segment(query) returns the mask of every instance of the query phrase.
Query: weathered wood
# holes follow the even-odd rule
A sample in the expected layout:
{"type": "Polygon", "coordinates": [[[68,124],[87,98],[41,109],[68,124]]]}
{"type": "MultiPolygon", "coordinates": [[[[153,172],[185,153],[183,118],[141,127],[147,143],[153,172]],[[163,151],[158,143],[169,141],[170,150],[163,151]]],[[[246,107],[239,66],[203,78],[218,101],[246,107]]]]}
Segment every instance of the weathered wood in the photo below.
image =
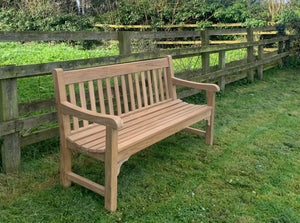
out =
{"type": "Polygon", "coordinates": [[[20,119],[19,120],[20,123],[24,123],[22,125],[22,130],[26,130],[37,127],[43,124],[56,122],[57,120],[57,113],[55,112],[50,112],[52,113],[48,113],[32,116],[20,119]]]}
{"type": "Polygon", "coordinates": [[[119,53],[121,56],[124,55],[130,55],[131,53],[131,32],[125,31],[122,31],[118,32],[119,49],[119,53]]]}
{"type": "MultiPolygon", "coordinates": [[[[258,59],[259,61],[264,59],[264,49],[263,45],[259,45],[258,48],[258,59]]],[[[261,80],[263,79],[263,65],[259,65],[257,68],[257,71],[258,79],[261,80]]]]}
{"type": "Polygon", "coordinates": [[[4,122],[0,122],[0,136],[3,136],[18,132],[22,130],[26,130],[37,127],[44,124],[48,123],[52,123],[57,121],[57,117],[56,112],[50,112],[52,113],[47,113],[29,117],[23,118],[17,120],[13,120],[4,122]]]}
{"type": "Polygon", "coordinates": [[[220,29],[212,30],[208,30],[208,32],[210,36],[223,35],[229,35],[236,34],[245,35],[247,31],[246,28],[240,28],[236,29],[220,29]]]}
{"type": "Polygon", "coordinates": [[[235,74],[242,71],[248,71],[249,69],[253,69],[260,65],[272,62],[273,61],[278,60],[281,58],[282,58],[289,54],[287,53],[283,53],[281,54],[276,56],[265,58],[264,60],[260,61],[256,61],[238,66],[227,67],[223,70],[221,70],[209,73],[205,75],[202,75],[201,78],[206,79],[212,80],[216,80],[216,78],[218,78],[225,75],[225,76],[235,74]]]}
{"type": "Polygon", "coordinates": [[[130,32],[133,34],[131,35],[133,39],[153,39],[153,40],[157,39],[168,38],[182,38],[186,37],[193,38],[201,36],[201,31],[183,31],[177,32],[179,31],[175,31],[163,32],[165,31],[151,32],[147,31],[147,32],[140,31],[138,32],[130,32]]]}
{"type": "Polygon", "coordinates": [[[238,75],[234,75],[226,77],[226,83],[228,84],[239,80],[243,79],[247,77],[247,72],[243,72],[243,73],[238,75]]]}
{"type": "Polygon", "coordinates": [[[20,143],[21,147],[23,147],[29,145],[46,140],[54,138],[59,137],[59,128],[57,127],[52,127],[54,128],[50,128],[32,133],[29,135],[24,136],[20,138],[20,143]]]}
{"type": "MultiPolygon", "coordinates": [[[[152,28],[152,26],[150,25],[123,25],[101,24],[96,24],[93,26],[98,27],[105,28],[105,27],[118,29],[122,28],[127,29],[145,29],[152,28]]],[[[163,28],[168,28],[166,29],[175,28],[195,28],[199,27],[198,24],[173,24],[169,25],[162,25],[158,27],[163,28]]],[[[242,26],[242,23],[220,23],[216,24],[212,24],[211,27],[238,27],[242,26]]]]}
{"type": "MultiPolygon", "coordinates": [[[[284,52],[289,52],[290,50],[290,48],[291,40],[289,39],[285,41],[284,48],[284,52]]],[[[290,56],[288,55],[284,58],[283,59],[284,66],[288,66],[289,64],[289,58],[290,56]]]]}
{"type": "Polygon", "coordinates": [[[0,137],[3,136],[15,133],[16,131],[20,131],[22,127],[17,127],[18,121],[14,120],[12,120],[10,121],[0,122],[0,137]]]}
{"type": "Polygon", "coordinates": [[[45,99],[33,101],[31,102],[19,103],[18,107],[19,111],[19,115],[24,115],[22,114],[30,113],[43,110],[50,110],[54,108],[55,108],[55,99],[53,98],[48,98],[50,99],[45,99]]]}
{"type": "MultiPolygon", "coordinates": [[[[219,54],[219,69],[221,70],[225,69],[226,64],[225,61],[226,63],[225,58],[226,52],[224,51],[220,51],[219,54]]],[[[226,86],[225,76],[222,76],[219,81],[219,85],[221,90],[222,90],[223,94],[225,91],[225,84],[226,86]]]]}
{"type": "Polygon", "coordinates": [[[87,31],[65,32],[67,31],[58,32],[48,31],[50,32],[32,31],[12,32],[0,31],[0,42],[16,42],[23,41],[21,42],[32,41],[47,41],[68,40],[74,40],[78,41],[85,40],[117,40],[117,36],[116,32],[103,32],[87,31]]]}
{"type": "MultiPolygon", "coordinates": [[[[18,119],[19,114],[18,113],[18,107],[17,84],[17,79],[8,79],[6,80],[0,80],[0,122],[4,122],[18,119]]],[[[16,132],[3,136],[3,142],[1,146],[2,167],[5,173],[14,173],[19,171],[21,154],[20,152],[19,133],[18,131],[14,131],[16,132]]]]}
{"type": "MultiPolygon", "coordinates": [[[[203,74],[205,74],[209,72],[210,66],[210,57],[209,53],[203,53],[201,57],[202,57],[202,70],[203,74]]],[[[203,31],[201,34],[202,46],[205,47],[209,45],[210,38],[209,33],[208,31],[203,31]]]]}
{"type": "MultiPolygon", "coordinates": [[[[254,57],[254,48],[253,46],[249,46],[248,48],[247,46],[247,62],[251,63],[252,61],[253,63],[254,57]]],[[[251,28],[247,28],[247,41],[251,43],[252,42],[254,41],[253,29],[251,28]]],[[[248,80],[251,82],[255,81],[254,80],[254,73],[253,69],[250,69],[248,72],[248,80]]]]}
{"type": "Polygon", "coordinates": [[[277,31],[277,30],[276,26],[267,26],[265,27],[261,27],[253,28],[254,33],[255,32],[270,31],[277,31]]]}

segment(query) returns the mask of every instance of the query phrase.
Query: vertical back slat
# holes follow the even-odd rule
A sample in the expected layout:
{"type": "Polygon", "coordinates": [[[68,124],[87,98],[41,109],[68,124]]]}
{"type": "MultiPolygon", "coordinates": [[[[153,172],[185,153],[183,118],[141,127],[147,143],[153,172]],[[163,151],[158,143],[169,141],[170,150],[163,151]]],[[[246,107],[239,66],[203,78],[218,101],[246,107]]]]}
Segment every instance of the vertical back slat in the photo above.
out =
{"type": "Polygon", "coordinates": [[[153,105],[154,102],[153,97],[152,83],[151,76],[151,72],[149,71],[147,71],[148,86],[149,97],[150,101],[150,105],[153,105]]]}
{"type": "MultiPolygon", "coordinates": [[[[74,87],[74,84],[70,84],[69,86],[68,84],[70,98],[70,102],[75,105],[76,105],[76,99],[74,87]]],[[[73,116],[73,129],[76,130],[79,128],[79,124],[78,119],[77,117],[73,116]]]]}
{"type": "Polygon", "coordinates": [[[146,87],[145,76],[145,72],[141,72],[141,80],[142,84],[143,98],[144,106],[147,107],[148,105],[147,91],[146,87]]]}
{"type": "Polygon", "coordinates": [[[114,78],[114,84],[115,94],[117,109],[117,114],[120,115],[122,114],[121,105],[120,95],[119,88],[118,78],[116,75],[114,78]]]}
{"type": "Polygon", "coordinates": [[[93,81],[89,81],[88,83],[89,93],[91,108],[92,111],[96,111],[96,106],[95,95],[93,81]]]}
{"type": "Polygon", "coordinates": [[[152,70],[152,72],[154,87],[155,97],[155,101],[156,103],[159,102],[159,94],[158,90],[157,75],[156,70],[152,70]]]}
{"type": "Polygon", "coordinates": [[[131,109],[133,112],[135,109],[135,103],[134,90],[132,78],[132,75],[130,74],[128,74],[128,78],[129,90],[130,95],[131,109]]]}
{"type": "Polygon", "coordinates": [[[141,94],[139,82],[139,74],[137,73],[133,74],[135,75],[135,80],[136,90],[136,94],[138,106],[138,108],[141,108],[142,107],[141,98],[141,94]]]}
{"type": "Polygon", "coordinates": [[[114,115],[113,103],[112,98],[111,86],[110,82],[110,78],[106,78],[105,80],[106,84],[107,95],[108,99],[109,113],[110,115],[114,115]]]}
{"type": "Polygon", "coordinates": [[[161,101],[165,100],[164,99],[164,92],[162,78],[162,74],[161,69],[158,69],[159,84],[160,92],[161,101]]]}
{"type": "Polygon", "coordinates": [[[167,87],[169,94],[169,95],[173,100],[177,99],[176,86],[172,84],[172,78],[174,77],[174,73],[172,60],[171,56],[167,56],[168,62],[169,62],[169,66],[166,69],[167,81],[168,87],[167,87]]]}
{"type": "Polygon", "coordinates": [[[164,82],[165,86],[166,98],[169,99],[170,97],[169,90],[168,81],[167,74],[167,70],[168,69],[164,68],[163,69],[164,82]]]}
{"type": "Polygon", "coordinates": [[[100,112],[104,114],[106,113],[105,110],[105,100],[103,90],[102,80],[97,80],[98,90],[99,99],[100,107],[100,112]]]}
{"type": "Polygon", "coordinates": [[[123,93],[124,112],[126,113],[129,112],[128,99],[127,93],[127,89],[126,84],[125,77],[123,74],[121,77],[122,95],[123,93]]]}
{"type": "MultiPolygon", "coordinates": [[[[86,98],[85,94],[84,83],[82,82],[78,84],[79,86],[79,91],[80,99],[81,107],[85,109],[87,108],[86,103],[86,98]]],[[[88,122],[87,120],[83,120],[83,125],[84,127],[88,126],[88,122]]]]}

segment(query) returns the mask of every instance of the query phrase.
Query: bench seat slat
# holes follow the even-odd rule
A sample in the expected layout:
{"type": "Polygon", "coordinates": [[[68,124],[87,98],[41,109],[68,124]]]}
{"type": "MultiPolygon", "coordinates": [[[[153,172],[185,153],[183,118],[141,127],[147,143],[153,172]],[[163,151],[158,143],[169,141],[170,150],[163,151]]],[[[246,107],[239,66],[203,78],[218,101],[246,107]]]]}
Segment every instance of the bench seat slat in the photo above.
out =
{"type": "MultiPolygon", "coordinates": [[[[211,108],[209,106],[201,105],[194,105],[188,104],[179,100],[161,104],[161,106],[154,106],[143,111],[130,115],[124,115],[123,122],[124,120],[124,127],[119,132],[119,140],[118,142],[119,152],[123,151],[148,138],[165,131],[168,132],[170,127],[175,126],[180,123],[184,123],[185,120],[189,120],[193,117],[202,114],[210,115],[211,108]]],[[[82,150],[86,153],[103,153],[105,150],[105,127],[94,124],[83,130],[73,131],[72,135],[68,138],[68,144],[71,149],[82,150]]],[[[199,117],[200,121],[204,117],[199,117]]],[[[183,127],[187,127],[188,125],[183,127]]]]}
{"type": "MultiPolygon", "coordinates": [[[[185,115],[184,111],[185,112],[190,112],[194,109],[199,109],[198,107],[184,103],[180,103],[157,111],[152,113],[146,114],[138,118],[130,117],[130,120],[125,120],[124,124],[124,128],[119,133],[120,138],[119,143],[123,142],[126,135],[135,135],[142,131],[150,129],[157,125],[159,126],[165,121],[171,120],[179,116],[185,115]]],[[[82,140],[77,140],[76,143],[81,145],[84,147],[93,149],[92,147],[96,145],[99,140],[102,141],[101,137],[105,137],[105,133],[104,130],[93,134],[85,136],[82,140]]]]}

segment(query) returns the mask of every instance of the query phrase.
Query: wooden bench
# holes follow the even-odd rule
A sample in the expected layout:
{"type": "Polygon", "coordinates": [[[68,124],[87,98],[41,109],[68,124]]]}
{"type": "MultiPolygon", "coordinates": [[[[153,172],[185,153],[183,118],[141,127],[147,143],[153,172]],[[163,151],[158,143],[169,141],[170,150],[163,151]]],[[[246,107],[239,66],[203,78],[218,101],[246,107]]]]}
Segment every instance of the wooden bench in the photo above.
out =
{"type": "Polygon", "coordinates": [[[206,137],[206,144],[212,145],[213,141],[214,108],[215,100],[215,92],[219,91],[219,87],[213,84],[199,83],[187,81],[174,77],[171,55],[165,58],[84,69],[68,71],[56,68],[53,72],[53,77],[60,133],[60,155],[61,159],[60,176],[61,184],[65,187],[71,186],[71,181],[79,184],[105,197],[105,208],[110,211],[115,211],[117,207],[117,178],[122,163],[128,160],[130,156],[147,147],[179,131],[183,130],[206,137]],[[71,150],[76,151],[105,162],[105,187],[72,172],[71,167],[71,150]],[[176,97],[176,86],[182,86],[200,89],[207,91],[207,105],[195,105],[186,103],[176,97]],[[201,120],[207,120],[206,131],[202,131],[189,126],[201,120]]]}

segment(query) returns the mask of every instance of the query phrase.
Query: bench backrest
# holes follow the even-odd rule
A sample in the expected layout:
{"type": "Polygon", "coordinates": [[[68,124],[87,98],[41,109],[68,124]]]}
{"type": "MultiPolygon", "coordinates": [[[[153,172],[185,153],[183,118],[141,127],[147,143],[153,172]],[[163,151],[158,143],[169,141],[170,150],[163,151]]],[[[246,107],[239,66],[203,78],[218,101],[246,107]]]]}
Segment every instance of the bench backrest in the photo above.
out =
{"type": "MultiPolygon", "coordinates": [[[[55,86],[56,95],[60,95],[58,103],[66,100],[73,104],[96,112],[114,115],[119,115],[156,104],[166,100],[176,99],[176,89],[172,86],[171,79],[174,75],[171,56],[166,56],[165,58],[128,63],[122,64],[110,65],[92,68],[67,71],[60,69],[55,69],[53,73],[54,82],[58,83],[55,86]]],[[[82,124],[79,124],[78,119],[73,117],[73,129],[78,129],[82,124]]],[[[82,121],[84,126],[88,125],[87,121],[82,121]]]]}

